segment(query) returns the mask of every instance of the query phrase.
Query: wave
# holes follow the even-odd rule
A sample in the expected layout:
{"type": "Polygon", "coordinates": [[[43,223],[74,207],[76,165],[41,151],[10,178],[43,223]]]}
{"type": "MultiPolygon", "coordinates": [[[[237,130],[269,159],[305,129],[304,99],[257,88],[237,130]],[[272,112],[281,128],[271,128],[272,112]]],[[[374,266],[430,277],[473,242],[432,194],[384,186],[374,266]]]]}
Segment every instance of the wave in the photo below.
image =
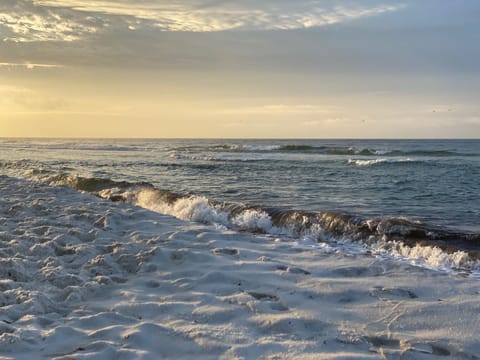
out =
{"type": "Polygon", "coordinates": [[[286,152],[305,153],[314,153],[334,155],[352,155],[362,153],[367,151],[370,153],[369,149],[356,150],[351,147],[340,147],[320,146],[316,146],[300,144],[290,144],[286,145],[243,145],[241,149],[246,151],[257,152],[278,152],[282,153],[286,152]]]}
{"type": "Polygon", "coordinates": [[[304,211],[215,201],[199,195],[181,194],[156,188],[151,184],[143,182],[136,183],[120,182],[109,179],[89,178],[63,174],[43,176],[43,180],[52,186],[65,185],[113,201],[122,201],[157,212],[174,216],[180,219],[214,225],[220,228],[295,239],[311,238],[318,244],[327,244],[334,247],[344,243],[355,244],[364,248],[366,253],[405,259],[418,264],[444,270],[449,269],[469,272],[480,271],[480,234],[459,232],[427,224],[404,217],[390,217],[368,218],[344,213],[304,211]]]}
{"type": "MultiPolygon", "coordinates": [[[[265,152],[272,151],[281,150],[283,147],[279,145],[242,145],[241,148],[242,150],[254,152],[265,152]]],[[[237,149],[239,148],[234,148],[237,149]]]]}
{"type": "Polygon", "coordinates": [[[75,143],[54,143],[50,142],[42,143],[35,142],[31,143],[23,143],[1,144],[6,148],[12,148],[12,144],[15,149],[27,149],[25,150],[38,149],[78,151],[91,151],[114,152],[144,152],[153,151],[155,148],[146,147],[142,145],[125,145],[107,144],[101,145],[97,144],[75,143]]]}
{"type": "Polygon", "coordinates": [[[203,196],[191,195],[182,196],[153,188],[137,189],[121,194],[108,190],[101,192],[98,196],[115,200],[120,198],[135,205],[185,220],[214,225],[226,229],[264,234],[271,236],[281,236],[294,239],[311,238],[318,243],[326,243],[335,248],[340,244],[360,244],[365,248],[365,252],[386,257],[401,258],[420,266],[425,266],[434,269],[474,272],[480,270],[480,234],[455,233],[442,229],[438,229],[407,218],[399,217],[368,219],[352,215],[330,212],[310,212],[215,202],[203,196]]]}
{"type": "Polygon", "coordinates": [[[478,156],[478,154],[470,153],[462,153],[454,151],[442,150],[417,150],[407,151],[393,150],[386,153],[390,156],[400,156],[409,155],[414,156],[437,157],[451,157],[478,156]]]}
{"type": "Polygon", "coordinates": [[[313,145],[297,143],[290,144],[216,144],[201,146],[197,145],[193,146],[185,146],[169,149],[173,151],[181,153],[204,152],[219,153],[217,152],[238,153],[301,153],[348,156],[356,155],[365,156],[380,156],[399,157],[404,156],[427,157],[449,157],[472,156],[479,156],[479,154],[471,153],[464,153],[451,150],[441,150],[435,149],[421,150],[415,149],[409,150],[391,149],[357,148],[353,146],[313,145]]]}
{"type": "Polygon", "coordinates": [[[468,153],[462,153],[454,151],[440,150],[389,150],[383,149],[361,148],[360,149],[352,147],[336,147],[299,145],[286,145],[274,150],[276,150],[283,152],[312,152],[331,155],[350,155],[373,156],[385,156],[396,157],[405,156],[428,157],[448,157],[471,156],[478,156],[478,154],[468,153]]]}
{"type": "MultiPolygon", "coordinates": [[[[242,231],[297,240],[308,238],[319,244],[329,244],[328,246],[335,248],[345,243],[361,246],[367,253],[404,259],[436,268],[462,269],[471,273],[480,269],[480,234],[456,231],[423,223],[404,217],[390,217],[368,218],[356,215],[335,212],[307,211],[216,201],[200,195],[162,190],[147,182],[137,182],[117,181],[107,178],[80,176],[68,172],[62,173],[50,171],[42,167],[37,167],[31,170],[32,162],[25,160],[2,163],[0,167],[12,167],[16,170],[22,168],[22,176],[54,186],[68,186],[78,191],[85,192],[113,201],[120,201],[161,213],[171,215],[183,220],[194,221],[236,231],[242,231]]],[[[381,159],[372,159],[370,164],[382,164],[381,159]]]]}
{"type": "Polygon", "coordinates": [[[349,165],[360,166],[360,167],[365,166],[370,166],[384,164],[391,164],[406,163],[410,163],[415,162],[415,161],[409,158],[403,159],[394,159],[380,158],[378,159],[367,160],[355,159],[349,159],[348,162],[349,165]]]}
{"type": "Polygon", "coordinates": [[[226,162],[230,161],[241,162],[255,162],[269,159],[267,157],[256,154],[252,154],[246,155],[243,153],[227,153],[205,154],[198,154],[182,153],[175,151],[169,151],[169,159],[180,160],[188,160],[210,162],[226,162]]]}
{"type": "Polygon", "coordinates": [[[266,141],[252,141],[245,143],[234,142],[196,143],[171,144],[160,141],[131,141],[127,143],[123,141],[83,141],[50,139],[43,141],[38,140],[20,141],[5,140],[0,143],[1,147],[20,149],[37,149],[113,152],[167,152],[172,151],[182,153],[272,153],[302,153],[347,156],[358,155],[362,156],[415,157],[465,157],[480,156],[477,151],[471,153],[454,150],[455,145],[451,144],[452,149],[444,149],[445,144],[430,144],[431,148],[427,147],[428,143],[420,149],[416,146],[408,147],[408,143],[396,148],[394,143],[381,149],[382,144],[371,145],[375,147],[365,147],[358,145],[343,143],[336,143],[324,144],[311,142],[279,141],[270,142],[266,141]]]}

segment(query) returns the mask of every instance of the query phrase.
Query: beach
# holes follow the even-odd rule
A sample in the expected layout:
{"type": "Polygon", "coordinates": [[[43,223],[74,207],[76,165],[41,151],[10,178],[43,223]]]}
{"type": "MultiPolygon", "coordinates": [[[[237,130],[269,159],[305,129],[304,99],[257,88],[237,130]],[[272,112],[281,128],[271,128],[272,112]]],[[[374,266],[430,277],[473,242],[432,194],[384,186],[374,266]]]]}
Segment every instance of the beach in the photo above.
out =
{"type": "Polygon", "coordinates": [[[210,0],[0,0],[0,360],[62,359],[271,360],[480,360],[480,20],[480,1],[210,0]]]}
{"type": "Polygon", "coordinates": [[[121,202],[113,202],[64,187],[50,187],[42,183],[1,176],[0,181],[0,226],[1,262],[0,353],[2,359],[54,358],[59,359],[255,359],[475,359],[480,358],[478,331],[480,327],[480,282],[475,278],[433,270],[366,254],[350,254],[327,248],[312,250],[311,244],[184,221],[121,202]]]}

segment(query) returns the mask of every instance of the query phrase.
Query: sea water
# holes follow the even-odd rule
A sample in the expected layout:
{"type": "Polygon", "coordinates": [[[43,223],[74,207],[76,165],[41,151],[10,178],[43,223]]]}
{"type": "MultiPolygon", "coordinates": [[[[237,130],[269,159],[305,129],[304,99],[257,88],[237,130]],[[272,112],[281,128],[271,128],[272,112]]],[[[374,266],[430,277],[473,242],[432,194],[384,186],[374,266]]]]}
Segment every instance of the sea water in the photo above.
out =
{"type": "Polygon", "coordinates": [[[448,253],[460,251],[478,260],[480,251],[480,140],[228,140],[76,139],[0,139],[0,174],[42,181],[49,185],[66,185],[115,201],[125,201],[186,220],[199,221],[224,228],[294,238],[302,242],[306,236],[323,245],[328,239],[360,241],[366,243],[382,241],[397,245],[394,252],[408,256],[411,251],[421,252],[424,245],[442,249],[448,253]]]}

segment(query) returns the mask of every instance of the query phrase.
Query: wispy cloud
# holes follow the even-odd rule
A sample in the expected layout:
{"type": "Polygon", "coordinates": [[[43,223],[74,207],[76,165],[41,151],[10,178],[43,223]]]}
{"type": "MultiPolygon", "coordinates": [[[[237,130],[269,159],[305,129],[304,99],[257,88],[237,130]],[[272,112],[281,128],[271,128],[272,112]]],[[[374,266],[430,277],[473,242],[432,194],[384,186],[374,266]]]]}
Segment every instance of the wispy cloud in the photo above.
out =
{"type": "Polygon", "coordinates": [[[285,30],[318,27],[398,10],[401,5],[355,6],[351,7],[341,6],[332,6],[320,1],[279,1],[252,2],[246,1],[235,4],[224,1],[215,2],[213,6],[210,1],[203,0],[197,1],[144,1],[135,3],[109,0],[99,1],[61,0],[35,0],[33,4],[50,7],[68,8],[84,12],[133,17],[137,19],[152,22],[154,26],[164,31],[208,32],[232,30],[285,30]]]}
{"type": "Polygon", "coordinates": [[[0,85],[0,104],[5,111],[10,112],[48,112],[64,110],[68,108],[69,102],[61,97],[48,95],[36,90],[24,87],[9,85],[0,85]]]}
{"type": "Polygon", "coordinates": [[[327,117],[329,118],[305,121],[301,123],[304,126],[308,128],[322,128],[326,126],[338,125],[338,124],[347,122],[350,119],[343,117],[327,117]]]}
{"type": "Polygon", "coordinates": [[[9,94],[25,94],[30,93],[33,91],[32,90],[25,88],[16,86],[1,84],[0,87],[0,95],[2,95],[2,98],[9,94]]]}
{"type": "Polygon", "coordinates": [[[4,62],[0,62],[0,68],[4,67],[9,68],[24,68],[30,70],[32,70],[36,68],[47,68],[45,69],[52,68],[62,68],[63,66],[64,65],[52,64],[27,63],[18,63],[4,62]]]}
{"type": "Polygon", "coordinates": [[[256,31],[304,29],[329,25],[398,10],[402,5],[387,5],[379,3],[369,6],[362,5],[346,6],[337,1],[330,1],[306,0],[264,1],[260,2],[248,1],[239,2],[198,0],[171,1],[163,0],[146,0],[137,2],[121,0],[102,0],[98,1],[80,0],[3,0],[0,6],[0,30],[4,41],[21,42],[40,42],[53,41],[72,42],[106,29],[110,22],[120,23],[130,30],[136,30],[143,26],[161,31],[178,32],[213,32],[239,30],[252,30],[256,31]]]}
{"type": "Polygon", "coordinates": [[[59,10],[55,11],[47,7],[36,6],[30,1],[14,1],[6,0],[4,4],[0,4],[0,28],[3,41],[21,42],[56,41],[64,41],[71,42],[79,39],[85,34],[95,33],[97,28],[92,20],[84,17],[79,17],[74,14],[59,10]]]}
{"type": "Polygon", "coordinates": [[[252,114],[275,115],[280,115],[323,114],[333,114],[337,112],[337,109],[329,106],[325,106],[308,104],[270,104],[272,105],[252,106],[250,107],[234,108],[220,110],[220,112],[227,114],[252,114]]]}

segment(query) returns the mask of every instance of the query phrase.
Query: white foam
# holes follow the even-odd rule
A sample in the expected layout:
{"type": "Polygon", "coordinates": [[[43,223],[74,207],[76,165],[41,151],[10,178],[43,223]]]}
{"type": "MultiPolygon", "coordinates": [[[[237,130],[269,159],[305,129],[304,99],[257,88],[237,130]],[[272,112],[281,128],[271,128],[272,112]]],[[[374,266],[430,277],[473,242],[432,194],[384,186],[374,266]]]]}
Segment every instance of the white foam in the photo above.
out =
{"type": "Polygon", "coordinates": [[[210,155],[206,155],[190,154],[186,153],[186,154],[178,152],[179,151],[171,151],[168,156],[172,159],[181,160],[185,160],[206,161],[212,161],[217,159],[214,156],[210,155]]]}
{"type": "Polygon", "coordinates": [[[386,163],[401,163],[412,162],[413,160],[409,158],[395,159],[381,158],[379,159],[366,160],[356,159],[349,159],[348,162],[349,165],[362,166],[369,166],[381,164],[386,163]]]}
{"type": "MultiPolygon", "coordinates": [[[[206,197],[200,196],[192,196],[179,199],[171,203],[167,203],[159,192],[151,189],[147,189],[131,193],[127,197],[131,203],[148,209],[157,212],[174,216],[182,220],[198,222],[213,225],[222,228],[227,228],[245,231],[271,233],[278,233],[279,229],[273,226],[271,218],[266,212],[253,209],[249,209],[245,210],[231,218],[229,213],[221,209],[220,206],[213,205],[206,197]]],[[[111,193],[103,192],[101,196],[108,197],[111,193]]]]}
{"type": "Polygon", "coordinates": [[[268,159],[267,157],[253,154],[245,157],[245,153],[231,153],[211,154],[213,153],[205,154],[183,154],[176,152],[169,153],[169,157],[173,159],[183,160],[206,161],[204,162],[217,161],[237,161],[244,162],[259,161],[263,160],[268,159]]]}
{"type": "Polygon", "coordinates": [[[282,147],[279,145],[242,145],[242,147],[244,150],[251,151],[271,151],[278,150],[282,147]]]}
{"type": "Polygon", "coordinates": [[[463,251],[457,251],[452,253],[448,253],[437,247],[416,245],[411,247],[399,241],[388,242],[380,241],[373,245],[373,254],[394,258],[401,261],[406,261],[413,265],[428,268],[433,270],[451,272],[466,271],[473,274],[480,270],[480,262],[471,259],[467,253],[463,251]]]}
{"type": "Polygon", "coordinates": [[[269,215],[263,211],[259,211],[252,209],[248,209],[237,215],[232,219],[232,223],[236,226],[243,230],[252,231],[256,231],[261,230],[266,233],[271,233],[273,228],[272,221],[269,215]]]}
{"type": "Polygon", "coordinates": [[[207,198],[202,196],[194,196],[183,198],[181,198],[170,204],[166,202],[162,199],[161,194],[154,190],[146,189],[135,193],[133,197],[134,204],[159,213],[171,215],[183,220],[193,221],[208,224],[217,224],[229,226],[228,213],[220,210],[214,206],[210,204],[207,198]]]}
{"type": "Polygon", "coordinates": [[[400,241],[388,241],[384,238],[379,238],[372,236],[366,241],[353,241],[348,237],[338,237],[329,235],[318,225],[314,225],[309,229],[296,234],[293,230],[282,229],[284,234],[288,232],[290,236],[298,238],[294,243],[297,246],[307,246],[328,253],[357,254],[372,254],[380,257],[402,262],[407,262],[412,265],[438,271],[451,273],[466,272],[473,277],[480,277],[480,262],[471,258],[467,252],[459,251],[448,253],[438,247],[416,245],[411,247],[400,241]],[[317,244],[311,244],[312,239],[318,242],[317,244]]]}

